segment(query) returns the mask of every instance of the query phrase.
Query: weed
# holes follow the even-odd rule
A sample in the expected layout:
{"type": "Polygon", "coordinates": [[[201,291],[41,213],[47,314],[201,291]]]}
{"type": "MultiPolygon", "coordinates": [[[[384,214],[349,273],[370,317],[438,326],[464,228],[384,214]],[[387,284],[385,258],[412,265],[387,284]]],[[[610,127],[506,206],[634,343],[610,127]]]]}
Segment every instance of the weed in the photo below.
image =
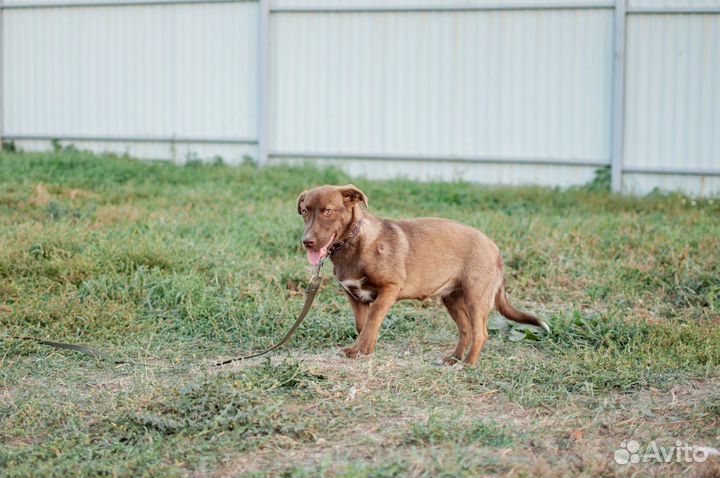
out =
{"type": "Polygon", "coordinates": [[[11,141],[2,141],[0,149],[5,153],[16,153],[20,152],[19,148],[16,146],[15,142],[11,141]]]}
{"type": "Polygon", "coordinates": [[[611,168],[608,166],[596,170],[593,179],[588,183],[584,187],[584,189],[594,192],[609,192],[611,185],[611,168]]]}

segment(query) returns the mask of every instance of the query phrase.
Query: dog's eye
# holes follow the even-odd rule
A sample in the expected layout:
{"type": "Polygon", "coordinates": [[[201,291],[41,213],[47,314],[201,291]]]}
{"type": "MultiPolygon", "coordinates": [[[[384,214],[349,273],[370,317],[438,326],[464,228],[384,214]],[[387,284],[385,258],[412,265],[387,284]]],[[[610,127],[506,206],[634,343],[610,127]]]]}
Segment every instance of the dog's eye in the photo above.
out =
{"type": "Polygon", "coordinates": [[[308,214],[308,210],[305,208],[304,207],[301,211],[302,216],[303,215],[307,215],[308,214]]]}
{"type": "Polygon", "coordinates": [[[333,210],[331,209],[325,209],[323,212],[324,216],[330,216],[333,212],[333,210]]]}

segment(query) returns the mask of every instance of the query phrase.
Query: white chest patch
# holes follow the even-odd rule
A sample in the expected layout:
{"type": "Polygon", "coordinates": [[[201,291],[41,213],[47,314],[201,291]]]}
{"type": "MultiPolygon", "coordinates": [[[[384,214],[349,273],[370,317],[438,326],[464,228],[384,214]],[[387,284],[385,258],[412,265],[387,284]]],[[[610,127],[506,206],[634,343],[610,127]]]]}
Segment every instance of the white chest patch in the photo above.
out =
{"type": "Polygon", "coordinates": [[[365,281],[365,277],[360,279],[347,279],[340,282],[341,286],[352,296],[359,301],[367,303],[373,302],[377,297],[377,292],[367,288],[363,288],[363,284],[365,281]]]}

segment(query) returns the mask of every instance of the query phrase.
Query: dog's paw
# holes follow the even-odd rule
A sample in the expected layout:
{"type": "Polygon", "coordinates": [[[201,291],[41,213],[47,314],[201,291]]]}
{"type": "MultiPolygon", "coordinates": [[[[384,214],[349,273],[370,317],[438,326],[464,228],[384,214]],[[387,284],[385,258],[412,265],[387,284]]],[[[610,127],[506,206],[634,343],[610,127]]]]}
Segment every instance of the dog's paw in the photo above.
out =
{"type": "Polygon", "coordinates": [[[351,359],[356,359],[361,357],[362,355],[358,348],[354,347],[347,347],[349,348],[345,348],[341,349],[340,353],[341,355],[351,359]]]}
{"type": "Polygon", "coordinates": [[[453,366],[457,364],[461,364],[461,360],[456,358],[456,357],[451,356],[447,356],[438,360],[436,363],[437,365],[442,366],[453,366]]]}

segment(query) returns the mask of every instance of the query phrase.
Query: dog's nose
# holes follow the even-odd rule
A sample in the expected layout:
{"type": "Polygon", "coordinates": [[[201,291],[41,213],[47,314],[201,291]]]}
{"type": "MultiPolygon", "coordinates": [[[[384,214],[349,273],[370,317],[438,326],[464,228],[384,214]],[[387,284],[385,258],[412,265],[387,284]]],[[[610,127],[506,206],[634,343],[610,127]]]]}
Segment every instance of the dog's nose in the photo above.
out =
{"type": "Polygon", "coordinates": [[[302,242],[305,247],[309,249],[312,248],[315,244],[315,242],[311,240],[303,240],[302,242]]]}

